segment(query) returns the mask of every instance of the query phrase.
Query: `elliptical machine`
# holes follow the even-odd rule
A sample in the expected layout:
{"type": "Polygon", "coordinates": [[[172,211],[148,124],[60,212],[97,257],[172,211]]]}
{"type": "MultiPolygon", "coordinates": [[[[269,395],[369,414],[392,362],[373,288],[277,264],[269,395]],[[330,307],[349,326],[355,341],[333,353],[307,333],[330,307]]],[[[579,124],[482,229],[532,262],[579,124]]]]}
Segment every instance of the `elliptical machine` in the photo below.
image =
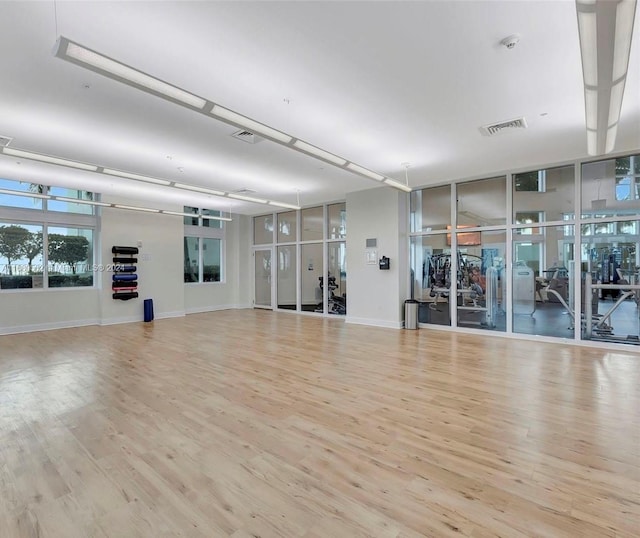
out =
{"type": "MultiPolygon", "coordinates": [[[[328,282],[326,287],[328,290],[328,314],[346,315],[346,297],[335,295],[334,290],[338,288],[336,281],[336,277],[329,274],[328,277],[328,282]]],[[[324,276],[319,276],[319,288],[321,292],[321,300],[316,307],[316,312],[323,312],[324,293],[325,291],[324,276]]]]}

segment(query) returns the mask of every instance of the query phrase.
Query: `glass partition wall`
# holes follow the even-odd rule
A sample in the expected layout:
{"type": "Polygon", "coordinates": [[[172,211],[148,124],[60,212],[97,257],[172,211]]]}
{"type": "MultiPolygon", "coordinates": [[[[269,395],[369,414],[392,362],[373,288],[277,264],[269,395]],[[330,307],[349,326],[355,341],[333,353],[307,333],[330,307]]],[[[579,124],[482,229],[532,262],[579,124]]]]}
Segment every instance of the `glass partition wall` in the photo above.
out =
{"type": "Polygon", "coordinates": [[[421,323],[557,338],[591,340],[640,345],[640,154],[509,174],[504,176],[426,188],[410,194],[410,245],[411,295],[420,301],[418,318],[421,323]]]}
{"type": "MultiPolygon", "coordinates": [[[[347,289],[346,250],[347,219],[345,203],[336,203],[293,211],[254,217],[254,256],[264,256],[266,252],[273,252],[274,263],[269,266],[269,286],[274,283],[272,293],[273,301],[268,305],[276,309],[318,314],[346,315],[347,289]]],[[[258,304],[258,291],[264,291],[266,281],[262,265],[256,266],[254,277],[255,283],[254,304],[265,307],[265,297],[261,296],[258,304]]]]}

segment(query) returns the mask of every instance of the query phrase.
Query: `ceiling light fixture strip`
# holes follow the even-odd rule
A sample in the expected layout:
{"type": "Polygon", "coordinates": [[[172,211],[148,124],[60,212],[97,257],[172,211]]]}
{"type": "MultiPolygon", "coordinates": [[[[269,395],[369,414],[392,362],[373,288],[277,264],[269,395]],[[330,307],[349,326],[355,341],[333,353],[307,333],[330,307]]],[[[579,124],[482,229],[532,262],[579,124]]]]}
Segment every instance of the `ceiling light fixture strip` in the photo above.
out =
{"type": "MultiPolygon", "coordinates": [[[[230,197],[245,201],[263,204],[281,205],[283,207],[289,207],[287,203],[236,195],[231,196],[233,193],[180,183],[174,183],[168,180],[155,178],[85,163],[80,163],[52,156],[39,154],[7,147],[1,148],[2,153],[11,156],[19,157],[40,162],[90,171],[98,173],[162,186],[166,186],[198,193],[222,197],[230,197]]],[[[25,196],[29,196],[34,197],[33,193],[25,193],[25,196]]]]}
{"type": "Polygon", "coordinates": [[[187,91],[126,65],[107,56],[90,49],[61,36],[57,40],[54,50],[55,56],[76,64],[134,87],[198,110],[204,109],[207,104],[206,100],[187,91]]]}
{"type": "Polygon", "coordinates": [[[628,67],[637,0],[624,0],[617,2],[597,2],[593,0],[576,0],[577,15],[585,94],[585,113],[587,132],[587,150],[589,155],[607,154],[614,150],[618,122],[620,118],[628,67]],[[605,30],[599,32],[601,25],[605,30]]]}
{"type": "MultiPolygon", "coordinates": [[[[385,177],[336,155],[213,102],[205,99],[95,51],[68,39],[60,35],[53,50],[55,56],[133,87],[192,109],[238,127],[245,129],[283,145],[378,182],[384,182],[385,177]]],[[[149,182],[155,182],[150,178],[149,182]]]]}

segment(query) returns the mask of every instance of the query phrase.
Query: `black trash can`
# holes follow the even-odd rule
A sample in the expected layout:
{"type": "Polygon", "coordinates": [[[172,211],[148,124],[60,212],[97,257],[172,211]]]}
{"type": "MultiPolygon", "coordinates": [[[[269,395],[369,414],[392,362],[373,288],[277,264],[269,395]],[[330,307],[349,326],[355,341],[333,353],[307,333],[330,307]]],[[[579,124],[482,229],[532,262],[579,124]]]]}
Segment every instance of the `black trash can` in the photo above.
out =
{"type": "Polygon", "coordinates": [[[145,299],[144,302],[144,322],[149,322],[153,321],[154,317],[153,300],[151,299],[145,299]]]}
{"type": "Polygon", "coordinates": [[[405,329],[413,330],[418,329],[418,318],[419,302],[413,299],[409,299],[404,302],[405,311],[404,315],[405,321],[405,329]]]}

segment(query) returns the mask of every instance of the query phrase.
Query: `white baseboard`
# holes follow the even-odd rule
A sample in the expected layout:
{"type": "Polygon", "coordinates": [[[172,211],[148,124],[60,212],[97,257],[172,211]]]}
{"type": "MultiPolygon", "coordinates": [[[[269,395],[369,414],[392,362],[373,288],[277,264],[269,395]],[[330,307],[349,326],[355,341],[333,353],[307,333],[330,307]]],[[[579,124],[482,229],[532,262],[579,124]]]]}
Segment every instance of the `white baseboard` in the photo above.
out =
{"type": "Polygon", "coordinates": [[[4,335],[24,333],[44,331],[95,325],[99,325],[100,321],[96,319],[89,319],[85,320],[78,320],[26,325],[0,328],[0,335],[4,335]]]}
{"type": "Polygon", "coordinates": [[[230,304],[228,305],[218,305],[199,307],[195,307],[187,308],[185,312],[187,315],[192,314],[204,313],[209,312],[224,310],[241,309],[249,309],[253,306],[249,304],[230,304]]]}
{"type": "Polygon", "coordinates": [[[403,329],[403,321],[389,321],[373,319],[363,318],[358,318],[346,316],[345,323],[346,323],[379,327],[397,329],[403,329]]]}
{"type": "MultiPolygon", "coordinates": [[[[116,318],[111,318],[103,319],[99,324],[104,326],[138,322],[143,322],[145,318],[141,315],[135,315],[137,316],[132,316],[116,318]]],[[[154,319],[164,319],[180,317],[185,317],[185,311],[174,311],[172,312],[162,312],[154,314],[154,319]]]]}
{"type": "Polygon", "coordinates": [[[183,310],[179,311],[167,312],[162,312],[155,315],[154,318],[157,319],[164,319],[173,318],[184,317],[187,313],[183,310]]]}

